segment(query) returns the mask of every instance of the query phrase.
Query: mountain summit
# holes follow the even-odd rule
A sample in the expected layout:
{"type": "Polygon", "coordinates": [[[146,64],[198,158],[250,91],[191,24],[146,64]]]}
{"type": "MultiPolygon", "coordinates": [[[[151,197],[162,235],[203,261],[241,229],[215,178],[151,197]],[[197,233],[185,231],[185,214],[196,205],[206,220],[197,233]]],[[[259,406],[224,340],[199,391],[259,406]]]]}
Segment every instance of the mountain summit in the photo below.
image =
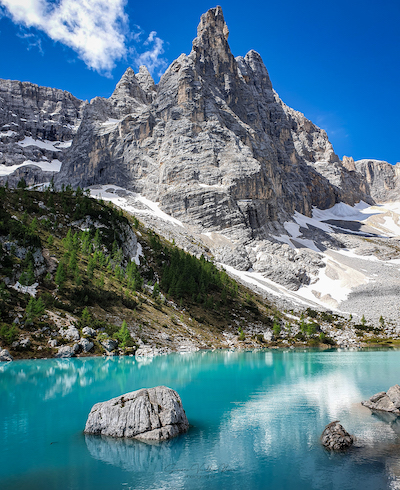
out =
{"type": "Polygon", "coordinates": [[[309,215],[313,206],[327,208],[339,201],[352,203],[369,198],[355,182],[351,172],[346,169],[335,154],[325,132],[316,127],[301,114],[286,107],[274,91],[267,71],[259,54],[252,50],[244,57],[233,57],[227,40],[229,32],[220,6],[202,15],[191,53],[180,57],[172,63],[156,87],[142,67],[137,77],[129,67],[109,99],[96,98],[85,108],[81,125],[59,175],[58,182],[84,186],[96,184],[116,184],[145,195],[161,203],[163,210],[184,221],[214,229],[240,227],[252,234],[263,233],[264,228],[271,229],[296,211],[309,215]],[[199,209],[204,199],[214,204],[199,209]]]}

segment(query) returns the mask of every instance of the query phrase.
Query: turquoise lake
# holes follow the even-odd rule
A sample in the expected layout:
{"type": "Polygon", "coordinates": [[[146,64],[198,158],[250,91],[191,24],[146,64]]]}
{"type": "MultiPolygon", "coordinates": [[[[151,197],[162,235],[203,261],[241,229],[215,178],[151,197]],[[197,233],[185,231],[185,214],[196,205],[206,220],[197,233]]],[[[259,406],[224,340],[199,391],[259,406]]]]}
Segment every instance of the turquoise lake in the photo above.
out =
{"type": "Polygon", "coordinates": [[[400,382],[400,351],[289,351],[230,352],[218,351],[164,356],[139,360],[133,357],[32,360],[0,364],[0,489],[11,489],[144,489],[378,489],[400,488],[400,422],[376,416],[360,405],[361,401],[400,382]],[[92,404],[144,387],[151,387],[165,384],[179,392],[191,426],[188,433],[165,443],[148,445],[144,443],[83,435],[83,429],[92,404]],[[319,439],[325,425],[338,419],[346,429],[357,437],[357,446],[344,454],[330,454],[321,447],[319,439]]]}

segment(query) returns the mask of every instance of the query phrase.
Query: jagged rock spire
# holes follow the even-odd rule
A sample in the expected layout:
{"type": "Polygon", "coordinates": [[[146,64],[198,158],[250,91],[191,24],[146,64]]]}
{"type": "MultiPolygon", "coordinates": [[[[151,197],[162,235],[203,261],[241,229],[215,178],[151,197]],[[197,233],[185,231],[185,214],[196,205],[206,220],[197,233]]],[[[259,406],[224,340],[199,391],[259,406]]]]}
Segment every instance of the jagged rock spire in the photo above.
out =
{"type": "Polygon", "coordinates": [[[128,97],[133,98],[139,101],[139,102],[146,103],[146,99],[141,88],[133,70],[131,67],[128,67],[118,83],[111,97],[111,99],[123,98],[128,97]]]}
{"type": "Polygon", "coordinates": [[[229,31],[224,19],[222,8],[218,6],[209,10],[201,16],[201,20],[197,29],[197,36],[193,42],[193,48],[191,56],[196,58],[197,63],[203,74],[214,75],[218,77],[221,74],[228,72],[232,73],[236,71],[235,60],[231,52],[228,42],[227,42],[229,31]]]}

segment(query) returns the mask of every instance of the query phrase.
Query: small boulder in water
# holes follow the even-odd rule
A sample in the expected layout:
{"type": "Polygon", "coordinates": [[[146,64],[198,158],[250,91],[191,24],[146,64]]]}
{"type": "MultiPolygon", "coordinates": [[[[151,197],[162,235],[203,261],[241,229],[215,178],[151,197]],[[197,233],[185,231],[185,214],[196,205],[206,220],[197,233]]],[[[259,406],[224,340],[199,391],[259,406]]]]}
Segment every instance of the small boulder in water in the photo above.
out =
{"type": "Polygon", "coordinates": [[[324,447],[330,450],[337,451],[342,451],[347,449],[353,445],[355,438],[349,434],[338,421],[334,421],[327,425],[324,430],[321,436],[321,441],[324,447]]]}
{"type": "Polygon", "coordinates": [[[162,441],[170,439],[188,430],[189,424],[179,396],[175,391],[164,386],[138,390],[94,405],[88,417],[84,432],[88,434],[96,434],[115,437],[122,437],[153,441],[162,441]]]}

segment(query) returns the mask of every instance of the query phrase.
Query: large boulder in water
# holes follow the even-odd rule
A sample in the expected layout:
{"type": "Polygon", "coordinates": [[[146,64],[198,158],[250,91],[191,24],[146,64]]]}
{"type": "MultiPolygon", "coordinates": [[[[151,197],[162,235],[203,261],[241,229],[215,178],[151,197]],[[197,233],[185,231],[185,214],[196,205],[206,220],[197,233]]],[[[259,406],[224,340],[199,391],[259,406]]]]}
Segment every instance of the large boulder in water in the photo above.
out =
{"type": "Polygon", "coordinates": [[[189,424],[179,396],[175,391],[164,386],[159,386],[154,388],[138,390],[112,399],[108,401],[95,404],[92,408],[87,421],[84,432],[88,434],[98,434],[115,437],[137,438],[142,440],[159,441],[167,440],[187,431],[189,424]]]}
{"type": "Polygon", "coordinates": [[[400,415],[400,386],[396,384],[390,388],[387,392],[380,392],[373,395],[370,399],[366,401],[361,401],[362,405],[373,410],[388,412],[392,413],[396,415],[400,415]]]}
{"type": "Polygon", "coordinates": [[[321,436],[321,441],[324,447],[330,450],[338,451],[342,451],[348,449],[354,442],[354,437],[349,434],[338,421],[334,421],[327,425],[324,430],[321,436]]]}

